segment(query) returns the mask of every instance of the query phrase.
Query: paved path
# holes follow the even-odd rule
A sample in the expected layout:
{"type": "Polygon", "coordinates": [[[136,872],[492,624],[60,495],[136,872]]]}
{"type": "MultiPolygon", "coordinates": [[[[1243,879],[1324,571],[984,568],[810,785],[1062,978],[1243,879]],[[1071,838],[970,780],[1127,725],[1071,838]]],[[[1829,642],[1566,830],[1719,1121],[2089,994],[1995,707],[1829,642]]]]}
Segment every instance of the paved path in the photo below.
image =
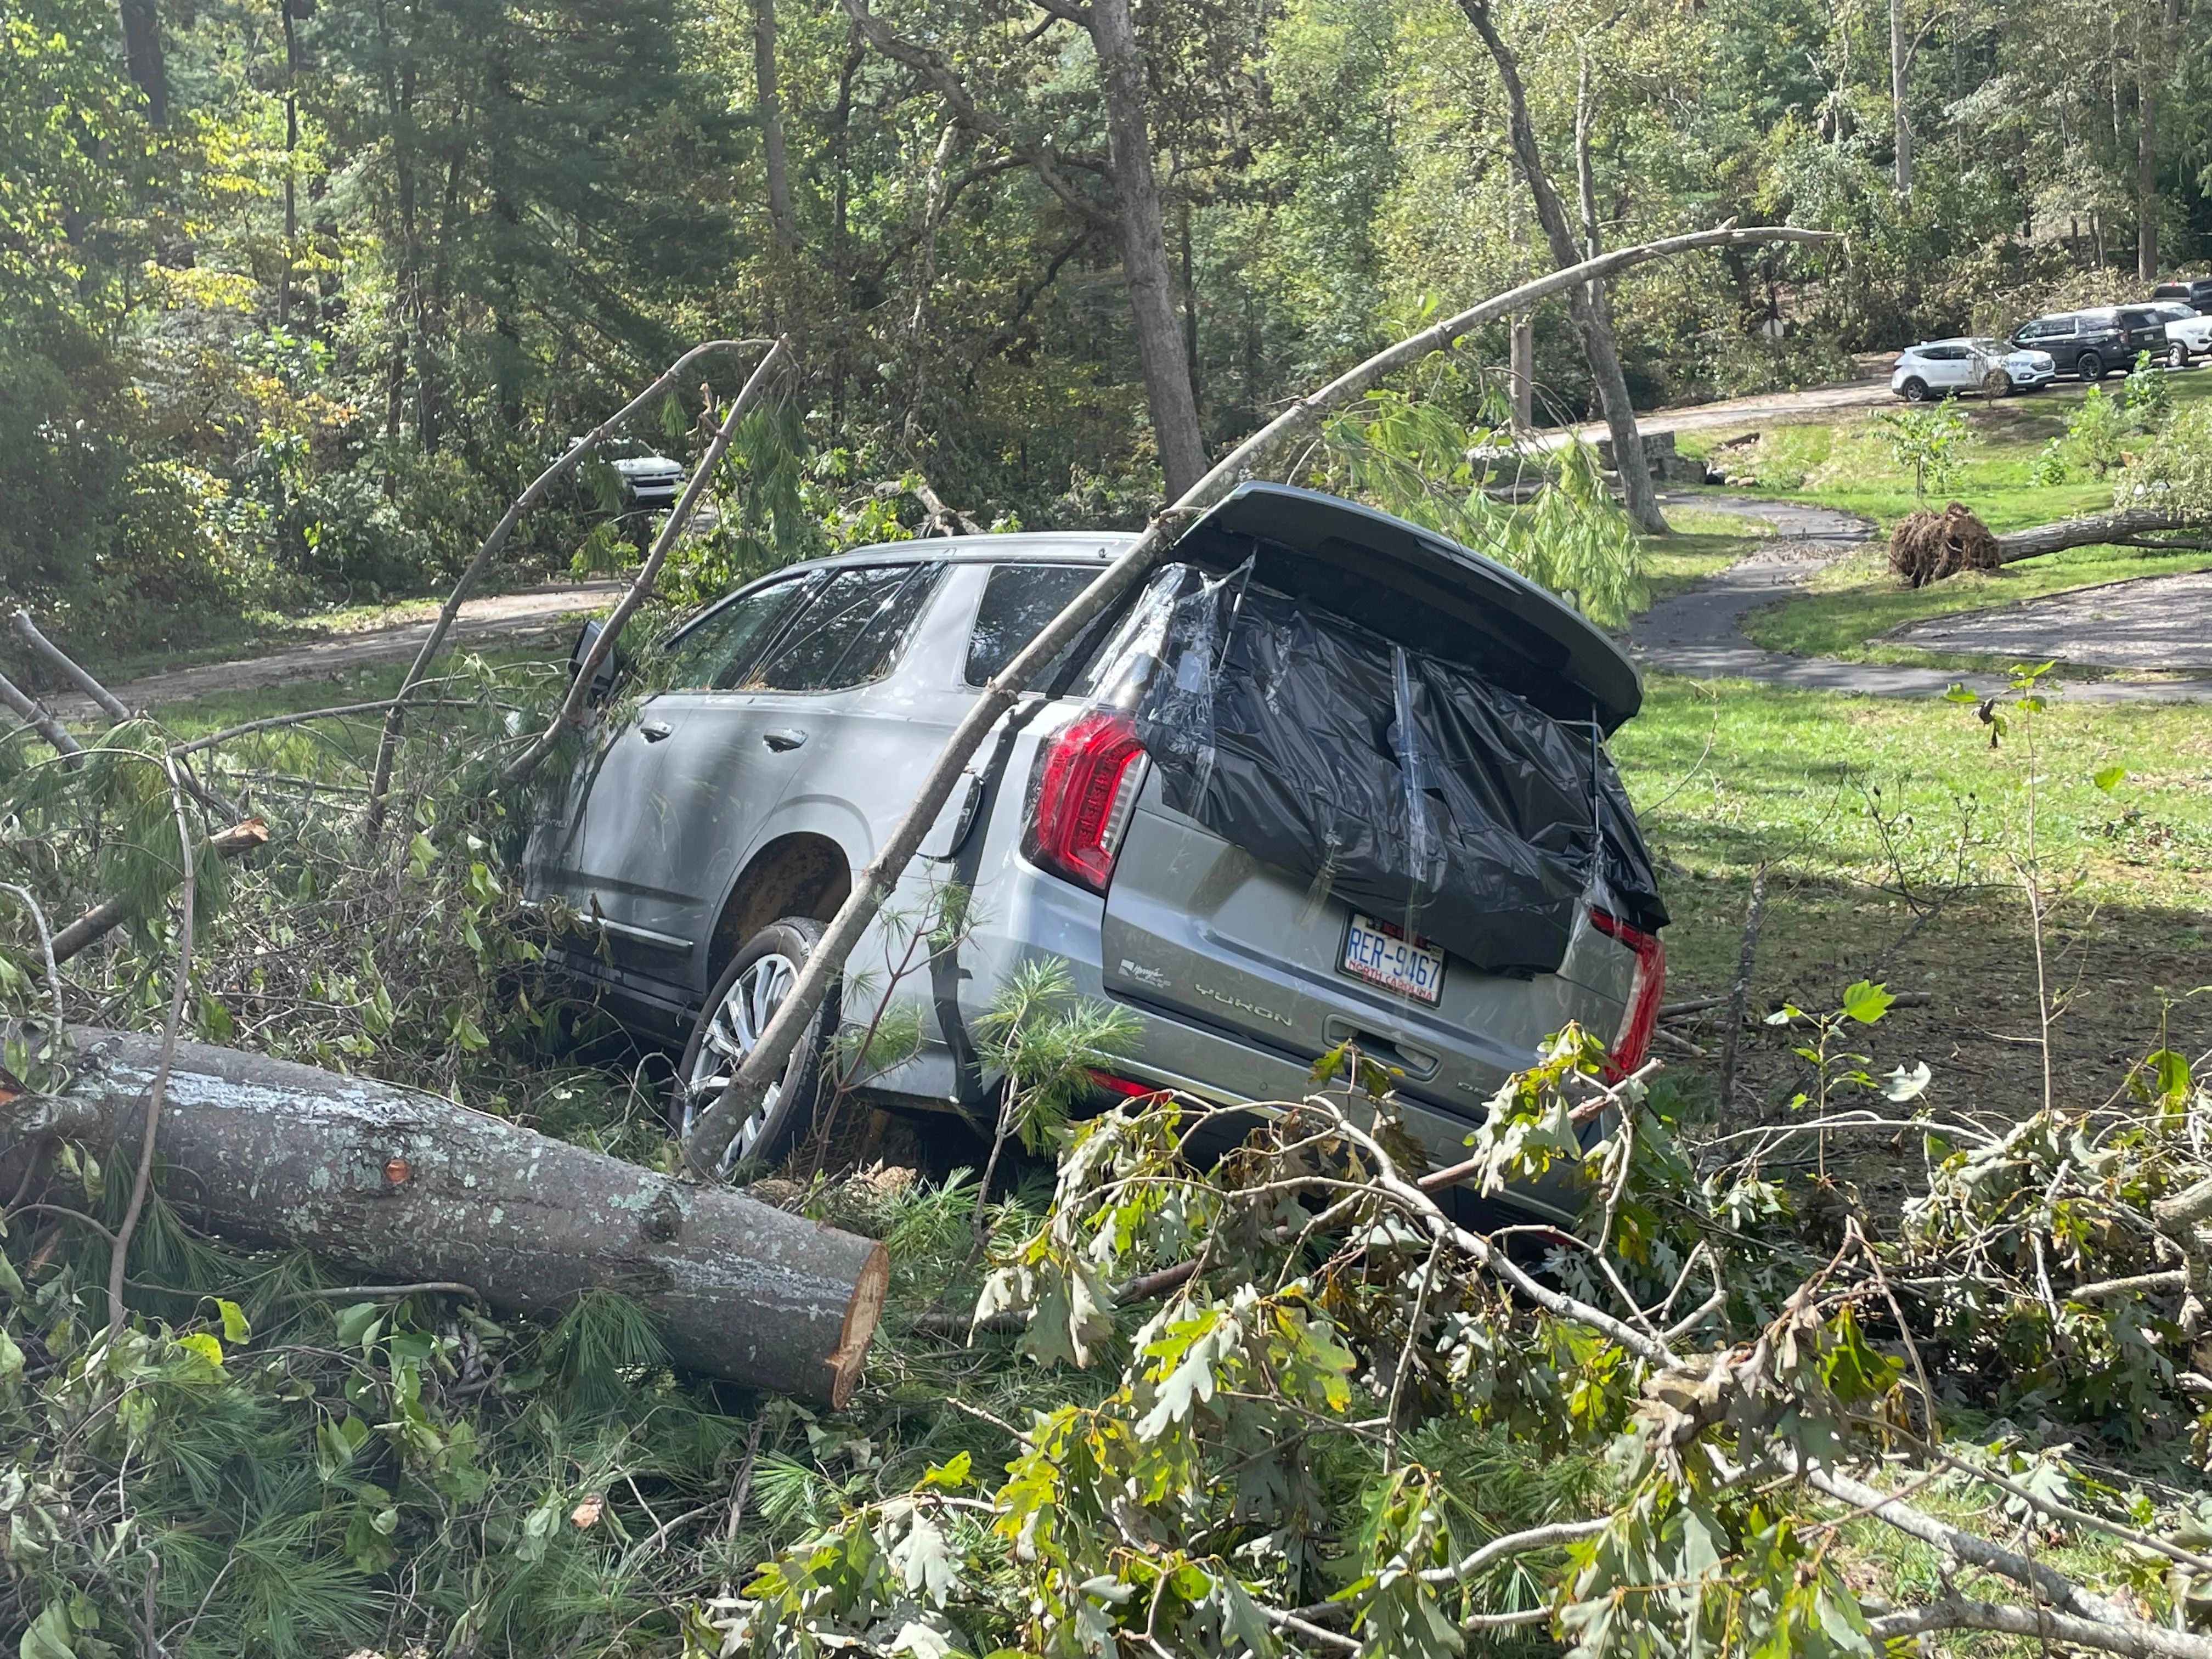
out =
{"type": "MultiPolygon", "coordinates": [[[[1630,627],[1627,650],[1644,668],[1699,678],[1735,678],[1808,690],[1903,697],[1937,696],[1960,681],[1983,691],[2002,689],[2003,677],[1795,656],[1759,647],[1741,633],[1746,615],[1786,595],[1825,565],[1863,544],[1872,529],[1863,520],[1831,509],[1751,498],[1672,494],[1660,497],[1665,504],[1734,513],[1768,522],[1777,531],[1747,557],[1691,588],[1658,601],[1630,627]]],[[[2148,684],[2108,681],[2066,682],[2067,696],[2079,701],[2189,702],[2212,699],[2212,680],[2148,684]]],[[[1993,654],[2007,653],[2009,645],[1988,647],[1993,654]]],[[[2133,662],[2128,665],[2182,665],[2133,662]]],[[[1964,619],[1943,619],[1954,627],[1964,619]]]]}
{"type": "MultiPolygon", "coordinates": [[[[127,705],[136,709],[298,679],[334,675],[366,665],[411,659],[435,623],[435,607],[428,605],[416,619],[349,632],[247,659],[210,663],[149,675],[112,688],[127,705]]],[[[451,640],[457,644],[511,643],[545,633],[571,617],[605,610],[624,588],[621,582],[604,581],[546,587],[465,600],[451,640]]],[[[87,717],[96,712],[89,699],[60,695],[46,700],[64,718],[87,717]]]]}
{"type": "Polygon", "coordinates": [[[1988,611],[1933,618],[1901,630],[1894,636],[1902,643],[1932,651],[1982,653],[2120,668],[2212,672],[2212,571],[2118,581],[2014,603],[1988,611]]]}
{"type": "MultiPolygon", "coordinates": [[[[1796,391],[1759,394],[1698,405],[1640,412],[1637,417],[1639,432],[1649,433],[1698,431],[1771,421],[1790,422],[1852,409],[1884,406],[1896,403],[1885,372],[1881,378],[1819,386],[1796,391]]],[[[1530,446],[1539,449],[1554,447],[1565,441],[1565,429],[1555,428],[1534,434],[1530,446]]],[[[1583,423],[1574,430],[1587,443],[1609,437],[1609,430],[1601,421],[1583,423]]]]}

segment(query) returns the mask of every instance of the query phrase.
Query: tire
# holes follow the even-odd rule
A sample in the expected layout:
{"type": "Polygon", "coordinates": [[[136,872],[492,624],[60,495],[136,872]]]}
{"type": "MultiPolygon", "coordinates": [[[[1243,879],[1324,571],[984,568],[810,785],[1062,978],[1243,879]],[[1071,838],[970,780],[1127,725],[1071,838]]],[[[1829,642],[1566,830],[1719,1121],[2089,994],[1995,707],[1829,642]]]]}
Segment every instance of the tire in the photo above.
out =
{"type": "Polygon", "coordinates": [[[2097,382],[2105,378],[2107,371],[2102,358],[2095,351],[2085,351],[2077,359],[2076,368],[2081,379],[2086,382],[2097,382]]]}
{"type": "MultiPolygon", "coordinates": [[[[695,1119],[712,1104],[791,986],[823,933],[822,926],[808,918],[783,918],[748,939],[717,981],[697,1020],[679,1062],[671,1125],[679,1138],[688,1138],[695,1119]]],[[[840,999],[834,989],[810,1023],[783,1073],[761,1107],[738,1130],[719,1163],[724,1171],[741,1162],[771,1162],[782,1157],[796,1133],[811,1120],[823,1088],[825,1047],[838,1026],[840,999]]]]}
{"type": "Polygon", "coordinates": [[[2167,367],[2175,370],[2183,370],[2188,368],[2191,363],[2191,351],[2185,342],[2175,341],[2169,344],[2166,356],[2167,367]]]}
{"type": "Polygon", "coordinates": [[[1928,400],[1930,390],[1923,380],[1915,377],[1907,380],[1900,389],[1903,397],[1907,403],[1919,404],[1928,400]]]}
{"type": "Polygon", "coordinates": [[[1981,389],[1985,398],[1992,401],[2010,393],[2014,388],[2014,384],[2008,372],[2001,368],[1993,370],[1984,379],[1981,389]]]}

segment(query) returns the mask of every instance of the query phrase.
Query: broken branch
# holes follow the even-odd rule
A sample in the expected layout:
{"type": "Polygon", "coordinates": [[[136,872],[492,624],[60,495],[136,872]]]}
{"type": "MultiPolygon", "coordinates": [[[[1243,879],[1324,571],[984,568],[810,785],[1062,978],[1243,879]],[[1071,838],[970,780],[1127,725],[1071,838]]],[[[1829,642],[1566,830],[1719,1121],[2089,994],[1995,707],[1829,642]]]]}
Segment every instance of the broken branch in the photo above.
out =
{"type": "Polygon", "coordinates": [[[554,719],[526,750],[506,768],[499,778],[501,787],[513,788],[526,780],[553,750],[565,733],[580,724],[589,704],[592,685],[624,626],[651,592],[670,552],[688,529],[697,499],[706,488],[744,416],[753,407],[776,373],[791,362],[786,338],[775,340],[729,408],[712,441],[666,519],[635,580],[605,623],[577,672],[554,719]]]}
{"type": "Polygon", "coordinates": [[[707,354],[720,350],[738,351],[769,343],[763,340],[712,340],[690,349],[656,380],[545,468],[515,500],[482,544],[448,596],[431,630],[404,676],[392,704],[380,742],[371,778],[366,825],[371,836],[379,830],[407,704],[440,653],[465,602],[523,516],[541,502],[552,486],[617,432],[638,411],[672,390],[690,365],[707,354]]]}

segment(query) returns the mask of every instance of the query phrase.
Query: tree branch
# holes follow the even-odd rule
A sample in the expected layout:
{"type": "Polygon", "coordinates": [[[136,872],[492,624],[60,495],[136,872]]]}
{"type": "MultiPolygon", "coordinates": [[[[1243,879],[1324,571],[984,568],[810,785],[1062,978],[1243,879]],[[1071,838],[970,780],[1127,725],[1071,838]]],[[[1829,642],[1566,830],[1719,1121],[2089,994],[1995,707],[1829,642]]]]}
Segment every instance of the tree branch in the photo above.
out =
{"type": "Polygon", "coordinates": [[[555,484],[651,402],[672,391],[690,365],[707,354],[721,350],[738,351],[770,343],[760,339],[717,340],[703,343],[687,350],[656,380],[545,468],[515,500],[482,544],[448,596],[431,630],[406,672],[393,699],[380,738],[372,775],[365,822],[367,832],[373,836],[381,825],[384,805],[408,703],[444,646],[462,606],[522,517],[539,503],[555,484]]]}
{"type": "Polygon", "coordinates": [[[512,789],[526,781],[552,751],[565,733],[580,723],[589,703],[592,684],[625,625],[650,593],[670,551],[689,527],[694,508],[733,436],[737,425],[759,398],[774,375],[792,361],[786,339],[776,340],[738,395],[676,504],[672,508],[635,580],[605,623],[577,672],[561,707],[544,731],[500,774],[499,787],[512,789]]]}
{"type": "Polygon", "coordinates": [[[1936,1630],[1958,1629],[1999,1632],[2083,1646],[2139,1659],[2212,1659],[2212,1640],[2131,1620],[2112,1621],[2088,1619],[2049,1609],[1989,1602],[1952,1595],[1934,1602],[1878,1617],[1869,1622],[1869,1632],[1877,1643],[1887,1644],[1936,1630]]]}
{"type": "Polygon", "coordinates": [[[844,7],[857,29],[879,52],[919,74],[939,93],[960,124],[989,138],[1032,167],[1049,190],[1079,216],[1100,226],[1116,223],[1116,215],[1078,191],[1059,169],[1061,160],[1047,140],[1032,143],[1018,137],[1009,121],[978,105],[963,82],[940,54],[898,37],[869,9],[866,0],[844,0],[844,7]]]}

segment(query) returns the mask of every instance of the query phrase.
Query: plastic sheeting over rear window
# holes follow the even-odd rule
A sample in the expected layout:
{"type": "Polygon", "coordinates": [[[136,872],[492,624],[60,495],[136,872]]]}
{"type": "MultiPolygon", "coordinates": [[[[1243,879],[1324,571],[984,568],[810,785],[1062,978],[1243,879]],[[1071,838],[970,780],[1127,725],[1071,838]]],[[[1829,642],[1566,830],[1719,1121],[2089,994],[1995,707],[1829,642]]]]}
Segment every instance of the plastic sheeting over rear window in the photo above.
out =
{"type": "Polygon", "coordinates": [[[1560,966],[1583,905],[1593,903],[1647,931],[1667,921],[1650,861],[1620,781],[1591,725],[1557,720],[1463,665],[1405,647],[1250,581],[1249,569],[1213,580],[1179,564],[1156,574],[1105,651],[1091,685],[1100,700],[1130,711],[1160,776],[1164,801],[1233,844],[1364,911],[1400,923],[1487,972],[1552,972],[1560,966]]]}

